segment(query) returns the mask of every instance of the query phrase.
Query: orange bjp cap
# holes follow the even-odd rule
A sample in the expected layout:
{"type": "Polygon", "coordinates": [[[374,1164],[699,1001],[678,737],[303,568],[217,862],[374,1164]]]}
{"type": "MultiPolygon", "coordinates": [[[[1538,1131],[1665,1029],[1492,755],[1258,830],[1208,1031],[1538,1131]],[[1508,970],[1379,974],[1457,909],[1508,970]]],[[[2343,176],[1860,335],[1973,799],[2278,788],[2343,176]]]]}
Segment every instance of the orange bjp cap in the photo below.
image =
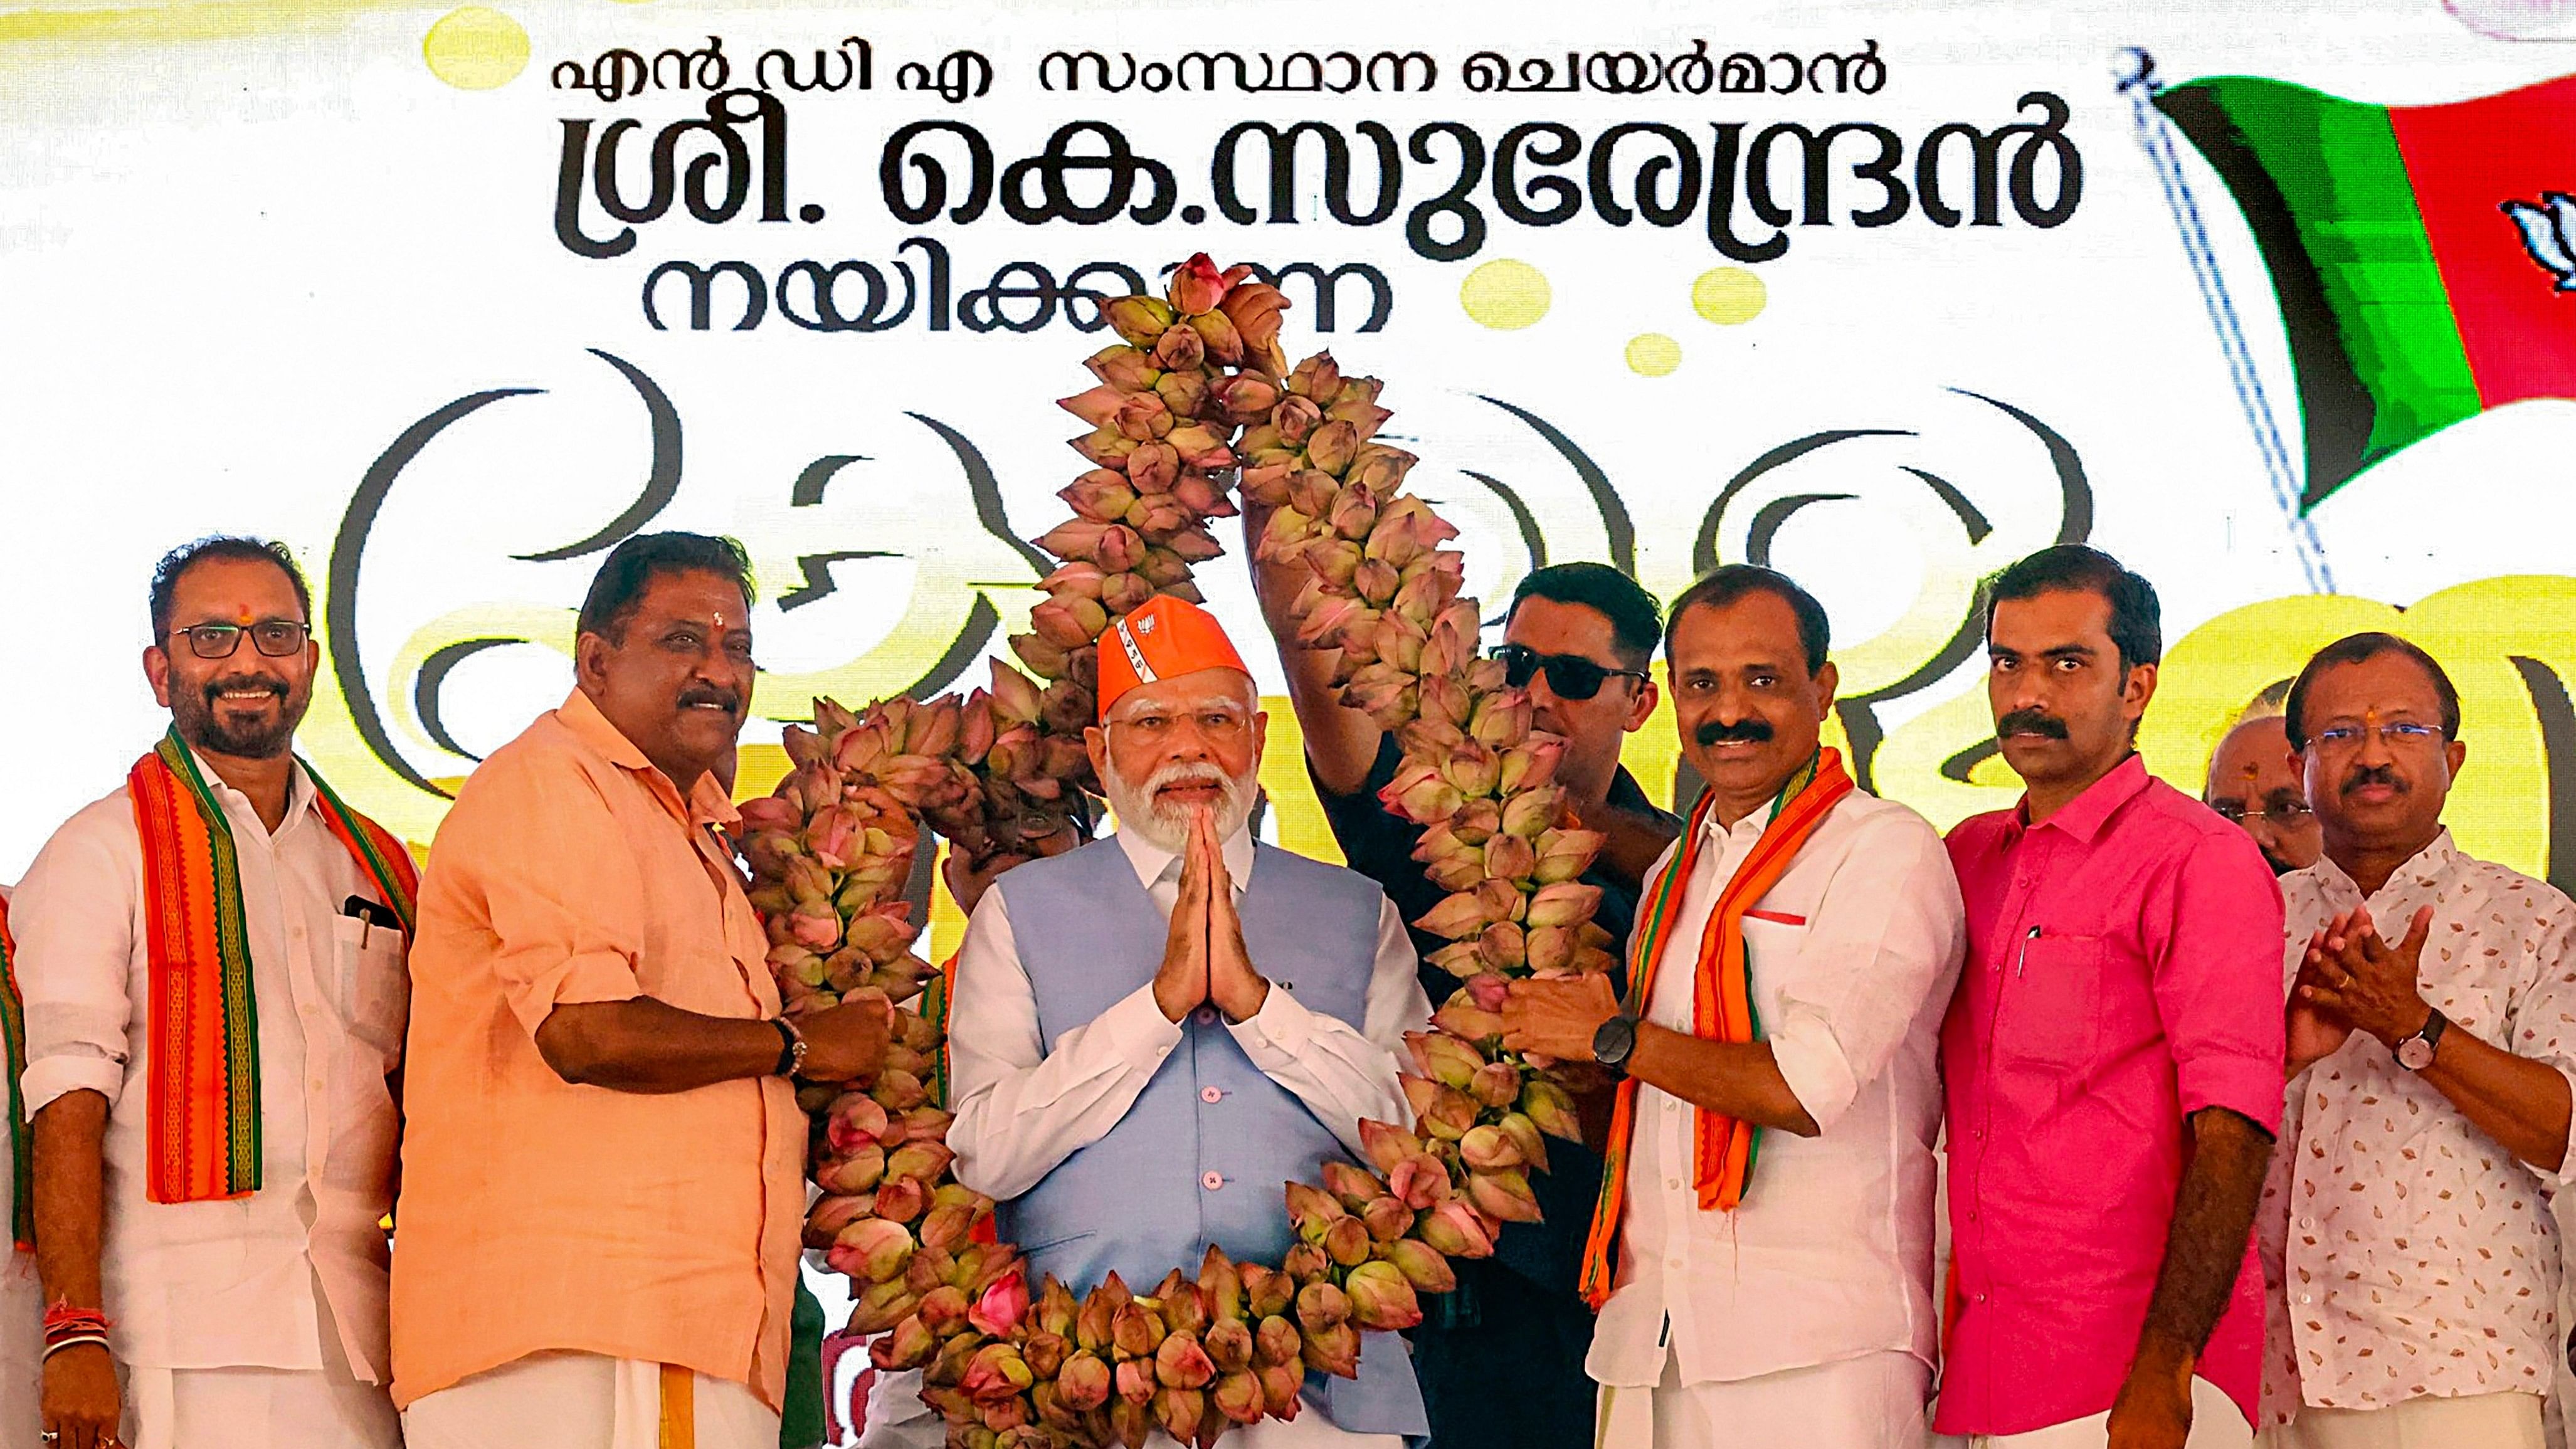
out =
{"type": "Polygon", "coordinates": [[[1174,596],[1158,594],[1137,609],[1113,621],[1098,641],[1099,712],[1104,722],[1117,699],[1141,685],[1205,669],[1224,668],[1250,673],[1212,612],[1174,596]]]}

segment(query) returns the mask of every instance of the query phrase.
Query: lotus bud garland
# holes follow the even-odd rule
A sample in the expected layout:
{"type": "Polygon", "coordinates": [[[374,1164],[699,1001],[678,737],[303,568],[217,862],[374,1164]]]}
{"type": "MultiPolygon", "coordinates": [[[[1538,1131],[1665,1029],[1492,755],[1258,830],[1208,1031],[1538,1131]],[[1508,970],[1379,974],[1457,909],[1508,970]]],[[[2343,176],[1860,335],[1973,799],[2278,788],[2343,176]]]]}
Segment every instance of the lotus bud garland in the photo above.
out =
{"type": "Polygon", "coordinates": [[[1380,383],[1346,376],[1327,353],[1290,365],[1280,342],[1286,299],[1244,267],[1221,269],[1202,254],[1176,268],[1163,296],[1118,298],[1101,309],[1117,340],[1085,360],[1092,384],[1059,403],[1083,429],[1070,443],[1087,463],[1058,494],[1073,515],[1036,541],[1057,563],[984,687],[924,703],[894,698],[855,712],[825,699],[782,739],[792,769],[769,796],[743,803],[738,838],[784,1006],[794,1015],[867,1000],[894,1014],[885,1067],[867,1083],[799,1088],[815,1119],[804,1242],[853,1280],[853,1322],[880,1368],[922,1370],[925,1397],[969,1449],[1140,1449],[1153,1431],[1207,1449],[1235,1426],[1297,1415],[1306,1371],[1355,1375],[1364,1335],[1419,1323],[1421,1294],[1453,1289],[1452,1258],[1488,1256],[1504,1223],[1537,1219],[1527,1172],[1546,1168],[1545,1136],[1576,1137],[1574,1100],[1552,1075],[1500,1050],[1500,1011],[1509,976],[1608,970],[1607,934],[1591,923],[1600,892],[1581,882],[1603,840],[1569,820],[1555,774],[1565,741],[1538,729],[1529,699],[1478,653],[1479,622],[1452,527],[1407,489],[1415,455],[1381,441],[1380,383]],[[1248,546],[1301,579],[1288,619],[1299,644],[1327,652],[1340,698],[1395,735],[1404,757],[1380,801],[1424,830],[1415,856],[1448,895],[1415,925],[1451,943],[1428,957],[1463,980],[1427,1030],[1408,1037],[1410,1126],[1361,1122],[1366,1163],[1328,1162],[1319,1183],[1284,1185],[1296,1242],[1279,1265],[1237,1264],[1217,1249],[1140,1296],[1114,1275],[1079,1296],[1002,1245],[973,1241],[992,1203],[953,1180],[948,1115],[926,1084],[940,1075],[940,1028],[915,1008],[930,967],[910,952],[918,930],[900,896],[928,827],[978,872],[1072,849],[1091,834],[1098,791],[1081,738],[1096,716],[1096,637],[1159,592],[1197,600],[1193,569],[1220,554],[1214,521],[1235,515],[1241,486],[1248,546]]]}

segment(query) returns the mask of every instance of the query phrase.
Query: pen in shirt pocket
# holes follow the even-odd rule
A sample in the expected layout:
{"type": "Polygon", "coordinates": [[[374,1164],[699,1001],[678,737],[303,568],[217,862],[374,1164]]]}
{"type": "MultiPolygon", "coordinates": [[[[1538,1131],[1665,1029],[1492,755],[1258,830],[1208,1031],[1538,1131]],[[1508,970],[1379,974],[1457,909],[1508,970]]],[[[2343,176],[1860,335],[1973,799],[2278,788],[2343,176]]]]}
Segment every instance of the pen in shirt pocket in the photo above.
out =
{"type": "Polygon", "coordinates": [[[2025,977],[2028,949],[2030,945],[2041,937],[2042,928],[2034,924],[2024,937],[2017,957],[2015,974],[2017,978],[2025,977]]]}

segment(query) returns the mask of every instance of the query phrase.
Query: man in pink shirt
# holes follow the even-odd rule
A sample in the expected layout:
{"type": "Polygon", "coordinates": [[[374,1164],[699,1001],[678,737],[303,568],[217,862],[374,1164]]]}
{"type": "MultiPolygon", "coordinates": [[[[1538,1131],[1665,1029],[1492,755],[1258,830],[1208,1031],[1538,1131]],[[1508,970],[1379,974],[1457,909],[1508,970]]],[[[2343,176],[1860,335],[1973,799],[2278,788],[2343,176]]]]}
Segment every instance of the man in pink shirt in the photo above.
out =
{"type": "Polygon", "coordinates": [[[1992,583],[1988,687],[2001,754],[2027,786],[2019,807],[1966,820],[1947,838],[1968,914],[1969,959],[1943,1033],[1954,1272],[1947,1358],[1935,1429],[1985,1445],[2162,1449],[2247,1442],[2260,1373],[2263,1286],[2250,1232],[2282,1100],[2281,898],[2253,841],[2204,806],[2147,774],[2132,741],[2157,680],[2159,606],[2149,584],[2097,550],[2064,544],[2015,563],[1992,583]],[[2195,1374],[2225,1394],[2202,1393],[2195,1417],[2195,1374]]]}

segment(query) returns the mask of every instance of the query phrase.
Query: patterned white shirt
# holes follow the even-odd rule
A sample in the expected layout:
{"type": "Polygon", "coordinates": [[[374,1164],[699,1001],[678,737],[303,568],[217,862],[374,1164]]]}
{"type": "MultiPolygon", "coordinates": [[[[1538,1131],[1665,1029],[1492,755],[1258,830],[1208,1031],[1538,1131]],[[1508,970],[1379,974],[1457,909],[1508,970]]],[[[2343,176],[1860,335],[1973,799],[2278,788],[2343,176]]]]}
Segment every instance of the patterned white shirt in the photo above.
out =
{"type": "MultiPolygon", "coordinates": [[[[2421,1397],[2455,1397],[2510,1391],[2549,1394],[2554,1381],[2560,1246],[2548,1199],[2571,1173],[2544,1173],[2516,1159],[2370,1036],[2360,1033],[2289,1085],[2284,1125],[2258,1217],[2269,1301],[2263,1421],[2286,1423],[2300,1405],[2370,1410],[2421,1397]]],[[[2435,915],[2419,965],[2420,991],[2460,1031],[2576,1078],[2576,903],[2546,883],[2458,852],[2446,830],[2366,901],[2376,929],[2394,941],[2428,903],[2435,915]]],[[[2282,878],[2286,908],[2285,985],[2294,978],[2312,932],[2365,901],[2355,881],[2328,859],[2282,878]]]]}

